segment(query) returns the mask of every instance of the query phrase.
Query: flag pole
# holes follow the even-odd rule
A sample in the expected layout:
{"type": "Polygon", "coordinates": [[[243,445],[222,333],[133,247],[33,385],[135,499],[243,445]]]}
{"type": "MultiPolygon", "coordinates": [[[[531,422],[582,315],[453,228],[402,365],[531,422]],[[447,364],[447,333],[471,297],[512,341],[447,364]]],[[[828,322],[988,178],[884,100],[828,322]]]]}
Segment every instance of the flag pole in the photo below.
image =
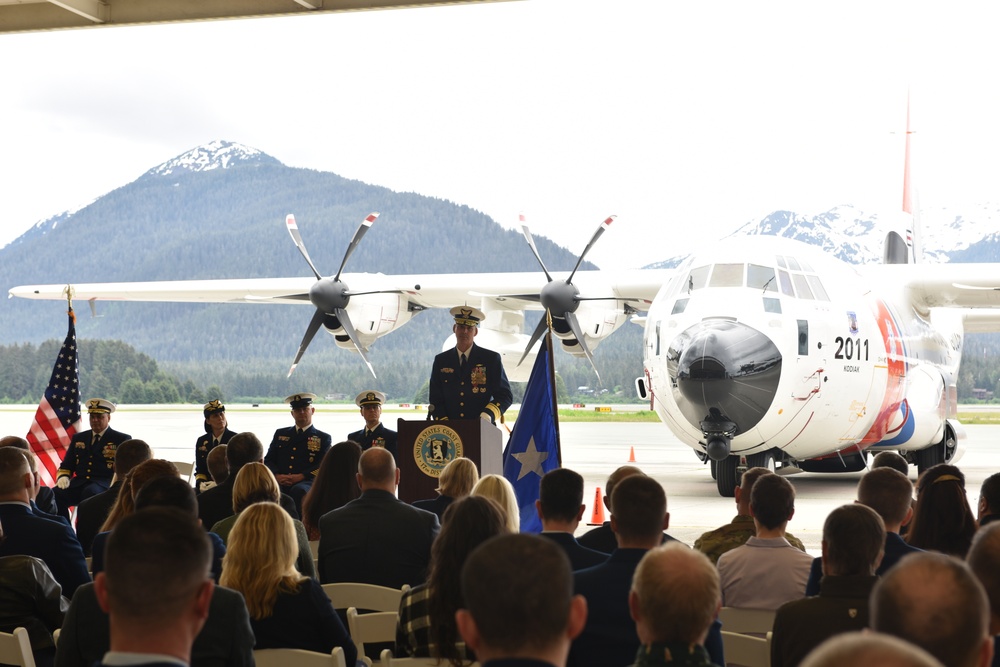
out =
{"type": "Polygon", "coordinates": [[[554,363],[554,352],[552,340],[552,325],[551,312],[546,308],[546,321],[547,325],[546,340],[546,344],[548,348],[548,368],[550,384],[552,388],[552,412],[555,429],[556,449],[556,454],[559,467],[562,467],[561,446],[561,440],[558,415],[558,405],[554,363]]]}

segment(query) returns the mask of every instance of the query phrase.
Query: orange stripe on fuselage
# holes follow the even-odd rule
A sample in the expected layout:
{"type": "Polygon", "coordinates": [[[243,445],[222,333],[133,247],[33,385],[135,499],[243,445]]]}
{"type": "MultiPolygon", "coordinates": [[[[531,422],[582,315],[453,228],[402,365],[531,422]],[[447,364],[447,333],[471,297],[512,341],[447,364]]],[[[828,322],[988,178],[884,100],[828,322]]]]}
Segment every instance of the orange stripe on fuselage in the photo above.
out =
{"type": "Polygon", "coordinates": [[[872,427],[858,443],[859,449],[881,441],[887,432],[893,416],[897,412],[904,397],[906,370],[906,354],[902,336],[896,321],[886,304],[881,300],[875,300],[874,307],[876,318],[886,350],[888,372],[882,403],[872,427]]]}

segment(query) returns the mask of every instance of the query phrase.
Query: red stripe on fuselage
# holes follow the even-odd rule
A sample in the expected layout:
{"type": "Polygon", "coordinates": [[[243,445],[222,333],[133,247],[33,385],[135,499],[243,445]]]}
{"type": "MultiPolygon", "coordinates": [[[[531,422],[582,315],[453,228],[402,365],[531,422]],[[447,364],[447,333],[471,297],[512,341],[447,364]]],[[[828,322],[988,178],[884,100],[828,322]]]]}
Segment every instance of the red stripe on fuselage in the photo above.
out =
{"type": "Polygon", "coordinates": [[[882,403],[872,427],[858,443],[861,448],[881,441],[887,432],[892,419],[904,398],[906,370],[906,356],[903,338],[895,318],[885,303],[880,300],[875,300],[874,308],[878,326],[885,346],[888,371],[882,403]]]}

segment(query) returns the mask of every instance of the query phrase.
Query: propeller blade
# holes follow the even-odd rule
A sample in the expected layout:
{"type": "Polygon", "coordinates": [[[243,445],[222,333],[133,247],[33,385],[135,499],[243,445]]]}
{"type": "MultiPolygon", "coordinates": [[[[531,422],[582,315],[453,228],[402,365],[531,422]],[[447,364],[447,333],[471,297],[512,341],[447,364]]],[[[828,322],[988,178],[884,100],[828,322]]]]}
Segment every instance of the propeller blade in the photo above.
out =
{"type": "Polygon", "coordinates": [[[358,291],[344,291],[344,296],[352,297],[355,296],[373,294],[381,294],[385,293],[394,294],[401,294],[406,293],[402,290],[395,289],[391,290],[380,290],[358,291]]]}
{"type": "MultiPolygon", "coordinates": [[[[553,281],[535,245],[533,238],[527,225],[522,225],[522,232],[527,241],[529,246],[540,265],[546,277],[548,282],[553,281]]],[[[524,218],[522,214],[521,218],[522,222],[524,218]]]]}
{"type": "Polygon", "coordinates": [[[321,275],[315,267],[307,251],[296,224],[294,215],[288,214],[286,217],[286,226],[296,246],[311,268],[317,280],[323,279],[321,275]]]}
{"type": "Polygon", "coordinates": [[[574,313],[570,312],[566,312],[563,317],[569,325],[575,337],[591,364],[597,377],[599,382],[601,382],[600,375],[596,367],[592,354],[586,344],[580,327],[579,322],[574,313]]]}
{"type": "Polygon", "coordinates": [[[537,293],[529,294],[500,294],[471,291],[468,292],[469,296],[499,299],[516,299],[535,302],[540,301],[541,295],[537,293]]]}
{"type": "Polygon", "coordinates": [[[312,319],[309,324],[305,334],[301,342],[289,371],[287,377],[291,376],[311,341],[322,324],[324,317],[324,313],[317,309],[312,319]]]}
{"type": "Polygon", "coordinates": [[[372,212],[363,220],[356,231],[354,236],[347,249],[345,255],[334,279],[335,282],[340,280],[340,276],[349,258],[358,245],[365,234],[379,216],[379,212],[372,212]]]}
{"type": "Polygon", "coordinates": [[[372,365],[364,353],[368,350],[362,346],[357,333],[351,321],[347,310],[343,308],[338,308],[334,313],[351,340],[359,354],[367,366],[374,379],[378,379],[372,365]]]}
{"type": "Polygon", "coordinates": [[[543,316],[536,327],[522,355],[516,366],[520,366],[532,348],[546,330],[547,326],[546,317],[543,316]]]}
{"type": "Polygon", "coordinates": [[[607,300],[631,302],[644,303],[652,303],[649,299],[644,298],[632,297],[606,296],[595,297],[576,296],[574,300],[577,301],[596,301],[607,300]]]}
{"type": "Polygon", "coordinates": [[[590,250],[599,238],[606,230],[615,219],[616,215],[611,215],[602,222],[579,257],[575,266],[569,277],[567,278],[566,283],[570,284],[575,273],[579,267],[586,255],[590,250]]]}

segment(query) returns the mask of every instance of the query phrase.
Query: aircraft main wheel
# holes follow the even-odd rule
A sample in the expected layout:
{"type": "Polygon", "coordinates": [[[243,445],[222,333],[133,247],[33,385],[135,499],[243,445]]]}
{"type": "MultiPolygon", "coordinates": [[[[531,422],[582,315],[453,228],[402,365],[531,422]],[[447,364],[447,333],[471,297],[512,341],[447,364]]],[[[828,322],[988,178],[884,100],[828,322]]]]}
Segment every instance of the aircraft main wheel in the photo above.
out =
{"type": "Polygon", "coordinates": [[[776,471],[775,459],[773,455],[770,451],[755,454],[748,457],[748,467],[762,467],[774,472],[776,471]]]}
{"type": "Polygon", "coordinates": [[[940,463],[951,461],[954,457],[957,450],[957,440],[955,435],[950,427],[946,427],[944,436],[942,441],[922,450],[916,452],[915,457],[918,469],[918,474],[922,474],[929,468],[940,463]]]}
{"type": "Polygon", "coordinates": [[[736,456],[729,456],[726,458],[717,462],[716,470],[717,474],[716,480],[719,494],[724,497],[734,497],[735,493],[735,489],[738,483],[737,474],[737,466],[740,458],[736,456]]]}

